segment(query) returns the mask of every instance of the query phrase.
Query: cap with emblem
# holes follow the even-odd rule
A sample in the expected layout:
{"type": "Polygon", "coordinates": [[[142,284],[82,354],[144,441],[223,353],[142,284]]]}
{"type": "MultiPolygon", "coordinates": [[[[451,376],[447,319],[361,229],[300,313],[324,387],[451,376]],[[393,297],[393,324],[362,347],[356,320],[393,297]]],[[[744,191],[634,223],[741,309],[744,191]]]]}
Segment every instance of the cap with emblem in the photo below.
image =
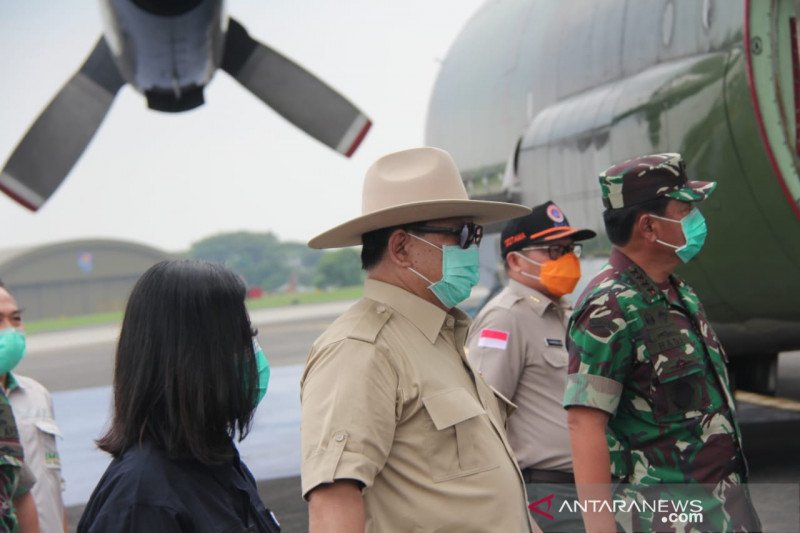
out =
{"type": "Polygon", "coordinates": [[[503,229],[501,235],[501,251],[504,258],[509,253],[536,244],[546,244],[553,241],[566,238],[576,241],[589,239],[597,236],[594,231],[587,229],[578,229],[572,228],[563,212],[555,203],[549,201],[533,208],[530,214],[509,221],[503,229]]]}
{"type": "Polygon", "coordinates": [[[641,203],[660,197],[667,197],[686,202],[704,201],[716,188],[717,182],[711,181],[689,181],[685,171],[685,163],[679,153],[664,153],[638,157],[612,166],[602,173],[599,178],[604,206],[608,209],[617,209],[641,203]]]}

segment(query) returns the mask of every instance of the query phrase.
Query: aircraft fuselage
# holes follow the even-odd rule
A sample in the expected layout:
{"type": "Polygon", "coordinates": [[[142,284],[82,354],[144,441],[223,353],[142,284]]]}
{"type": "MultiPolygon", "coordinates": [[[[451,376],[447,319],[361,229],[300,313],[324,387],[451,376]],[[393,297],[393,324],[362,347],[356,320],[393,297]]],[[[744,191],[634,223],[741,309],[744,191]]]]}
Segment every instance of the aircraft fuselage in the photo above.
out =
{"type": "MultiPolygon", "coordinates": [[[[769,354],[800,347],[800,186],[797,111],[800,107],[800,64],[793,2],[716,2],[708,0],[610,0],[602,2],[565,2],[526,0],[501,0],[486,3],[461,32],[444,62],[431,99],[425,141],[450,151],[460,166],[469,192],[476,197],[511,200],[533,205],[552,199],[562,207],[574,226],[591,227],[604,236],[597,174],[610,164],[647,153],[682,152],[691,178],[719,180],[719,188],[702,207],[709,224],[709,238],[701,255],[679,271],[697,289],[729,352],[735,355],[769,354]]],[[[594,252],[608,252],[608,240],[598,240],[594,252]]]]}

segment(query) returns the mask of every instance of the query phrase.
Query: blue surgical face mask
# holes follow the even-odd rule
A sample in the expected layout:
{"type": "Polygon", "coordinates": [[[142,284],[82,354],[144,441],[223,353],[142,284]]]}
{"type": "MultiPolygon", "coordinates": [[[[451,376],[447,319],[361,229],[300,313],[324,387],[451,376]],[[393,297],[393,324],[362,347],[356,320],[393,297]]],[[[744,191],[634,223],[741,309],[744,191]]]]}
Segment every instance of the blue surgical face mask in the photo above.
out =
{"type": "Polygon", "coordinates": [[[253,347],[255,355],[258,378],[258,386],[257,384],[258,395],[256,401],[256,406],[260,403],[266,394],[270,377],[270,368],[269,363],[260,345],[255,337],[253,337],[253,347]]]}
{"type": "Polygon", "coordinates": [[[409,267],[411,271],[429,283],[428,287],[444,306],[448,308],[454,307],[468,298],[472,289],[479,282],[479,253],[477,245],[472,245],[465,249],[455,245],[446,245],[441,247],[413,234],[408,234],[442,251],[442,277],[439,281],[433,282],[417,271],[409,267]]]}
{"type": "Polygon", "coordinates": [[[24,333],[14,328],[0,329],[0,374],[5,374],[14,369],[24,356],[26,349],[26,338],[24,333]]]}
{"type": "Polygon", "coordinates": [[[685,238],[685,244],[682,246],[677,246],[657,239],[656,242],[674,249],[676,254],[685,264],[697,255],[703,246],[707,236],[707,227],[706,222],[701,212],[695,206],[689,213],[680,220],[675,220],[651,214],[649,215],[658,219],[681,224],[683,233],[685,238]]]}

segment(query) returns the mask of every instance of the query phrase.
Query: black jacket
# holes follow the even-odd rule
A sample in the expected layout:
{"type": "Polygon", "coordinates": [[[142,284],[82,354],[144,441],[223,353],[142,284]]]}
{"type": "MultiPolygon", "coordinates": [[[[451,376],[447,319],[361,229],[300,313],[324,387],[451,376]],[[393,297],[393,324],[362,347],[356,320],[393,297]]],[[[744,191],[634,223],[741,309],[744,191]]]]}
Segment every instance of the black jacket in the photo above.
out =
{"type": "Polygon", "coordinates": [[[155,532],[249,532],[272,533],[281,531],[278,522],[260,499],[253,476],[237,455],[230,463],[209,466],[193,460],[169,460],[163,451],[148,442],[141,446],[129,449],[120,457],[112,461],[93,492],[78,525],[78,533],[155,532]]]}

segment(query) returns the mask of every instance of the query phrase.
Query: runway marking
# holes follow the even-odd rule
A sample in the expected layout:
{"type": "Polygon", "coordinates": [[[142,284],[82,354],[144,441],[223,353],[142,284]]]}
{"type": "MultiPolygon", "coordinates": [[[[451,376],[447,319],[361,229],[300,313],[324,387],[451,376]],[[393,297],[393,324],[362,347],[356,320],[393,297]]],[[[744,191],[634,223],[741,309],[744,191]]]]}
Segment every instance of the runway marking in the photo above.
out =
{"type": "Polygon", "coordinates": [[[737,400],[752,404],[789,411],[800,412],[800,401],[784,398],[768,396],[746,391],[739,390],[734,393],[737,400]]]}

